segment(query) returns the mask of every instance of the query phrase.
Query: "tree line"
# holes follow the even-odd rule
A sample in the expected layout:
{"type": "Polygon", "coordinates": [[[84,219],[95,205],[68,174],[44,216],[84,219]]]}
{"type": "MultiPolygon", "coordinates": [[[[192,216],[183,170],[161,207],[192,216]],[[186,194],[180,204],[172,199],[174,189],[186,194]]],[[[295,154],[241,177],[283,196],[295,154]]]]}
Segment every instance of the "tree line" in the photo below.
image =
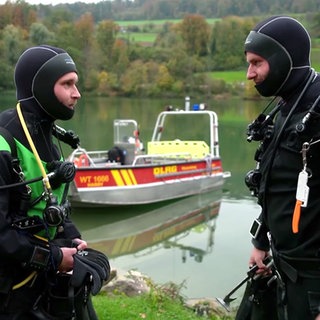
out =
{"type": "MultiPolygon", "coordinates": [[[[0,7],[0,66],[3,74],[0,80],[0,90],[14,90],[13,75],[15,63],[23,50],[32,45],[48,44],[64,48],[69,52],[76,62],[80,78],[80,89],[85,92],[101,95],[142,96],[157,96],[210,95],[238,89],[228,87],[225,82],[212,79],[210,72],[220,70],[237,70],[246,68],[243,50],[243,44],[246,36],[253,26],[259,19],[254,17],[227,16],[210,25],[204,15],[196,13],[188,13],[178,22],[167,22],[162,25],[154,42],[148,45],[142,45],[131,40],[123,29],[112,19],[96,21],[92,12],[86,12],[77,18],[67,11],[63,10],[58,6],[34,6],[21,1],[14,3],[9,1],[0,7]],[[42,11],[46,8],[49,10],[46,14],[42,11]]],[[[320,14],[305,14],[300,16],[317,32],[320,23],[320,14]]],[[[141,0],[127,5],[145,5],[150,2],[141,0]]],[[[103,5],[110,5],[109,1],[102,1],[103,5]]],[[[129,2],[115,1],[115,5],[129,2]]]]}
{"type": "MultiPolygon", "coordinates": [[[[95,21],[97,22],[108,19],[115,20],[143,20],[166,19],[181,19],[187,14],[198,14],[207,18],[221,18],[234,15],[241,16],[253,16],[278,14],[280,12],[288,12],[292,14],[300,14],[316,12],[320,12],[320,2],[317,0],[266,0],[262,1],[252,0],[175,0],[115,0],[111,1],[107,0],[102,0],[95,4],[87,4],[80,1],[73,4],[45,5],[38,5],[33,7],[40,18],[46,17],[53,11],[59,10],[69,13],[76,19],[87,12],[91,12],[95,21]]],[[[23,0],[15,0],[16,3],[23,4],[23,0]]]]}

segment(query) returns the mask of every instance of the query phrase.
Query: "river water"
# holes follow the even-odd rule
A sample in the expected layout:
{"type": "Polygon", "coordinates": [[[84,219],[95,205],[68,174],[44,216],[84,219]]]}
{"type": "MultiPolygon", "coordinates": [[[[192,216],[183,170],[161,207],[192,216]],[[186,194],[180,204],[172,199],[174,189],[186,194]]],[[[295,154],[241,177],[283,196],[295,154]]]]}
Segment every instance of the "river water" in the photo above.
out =
{"type": "MultiPolygon", "coordinates": [[[[259,213],[259,208],[244,184],[244,177],[247,171],[254,168],[253,154],[257,145],[246,141],[246,127],[262,109],[265,103],[245,101],[239,98],[204,101],[191,101],[191,104],[205,102],[209,109],[217,112],[219,119],[220,152],[222,157],[224,171],[231,171],[231,177],[226,180],[222,189],[210,193],[172,202],[161,206],[145,206],[121,208],[89,209],[73,209],[72,218],[76,223],[89,245],[105,252],[110,258],[111,266],[120,273],[133,269],[151,277],[157,283],[163,284],[171,281],[182,286],[181,293],[190,298],[222,297],[246,276],[248,256],[251,248],[249,230],[252,221],[259,213]]],[[[182,100],[106,98],[83,98],[80,102],[74,118],[68,122],[58,123],[67,129],[74,129],[81,138],[81,146],[90,150],[111,148],[113,139],[113,120],[117,118],[135,119],[140,125],[141,139],[146,142],[151,136],[157,114],[170,104],[175,108],[185,108],[182,100]]],[[[0,99],[0,109],[14,106],[14,100],[6,98],[5,102],[0,99]]],[[[63,146],[64,153],[67,157],[70,150],[63,146]]],[[[194,126],[180,130],[195,130],[194,126]]],[[[241,290],[233,295],[240,298],[241,290]]]]}

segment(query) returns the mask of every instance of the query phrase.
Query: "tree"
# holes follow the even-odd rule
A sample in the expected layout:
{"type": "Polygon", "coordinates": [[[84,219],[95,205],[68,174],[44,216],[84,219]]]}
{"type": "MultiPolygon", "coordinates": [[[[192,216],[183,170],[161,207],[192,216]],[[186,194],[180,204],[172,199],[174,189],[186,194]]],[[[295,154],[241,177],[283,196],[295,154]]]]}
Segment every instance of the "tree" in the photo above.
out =
{"type": "Polygon", "coordinates": [[[54,34],[48,30],[46,26],[41,23],[33,23],[30,28],[29,37],[30,42],[34,45],[38,45],[47,43],[51,42],[54,38],[54,34]]]}
{"type": "Polygon", "coordinates": [[[72,15],[69,11],[61,9],[58,7],[54,10],[49,11],[51,12],[46,12],[45,15],[45,20],[44,18],[45,23],[48,27],[51,30],[56,31],[61,23],[72,23],[74,19],[72,15]]]}
{"type": "Polygon", "coordinates": [[[2,38],[0,44],[0,67],[1,71],[0,84],[0,88],[8,90],[14,88],[13,78],[14,68],[16,62],[21,53],[26,46],[23,40],[23,31],[18,27],[16,27],[11,24],[5,27],[2,32],[2,38]]]}
{"type": "Polygon", "coordinates": [[[313,20],[314,23],[313,24],[312,31],[314,32],[315,36],[320,37],[320,12],[318,12],[318,13],[314,15],[313,20]]]}
{"type": "Polygon", "coordinates": [[[80,19],[75,22],[75,31],[77,35],[77,45],[78,49],[82,50],[86,52],[87,52],[92,44],[93,40],[94,30],[94,22],[93,17],[91,13],[87,13],[80,17],[80,19]]]}
{"type": "Polygon", "coordinates": [[[58,24],[55,28],[55,45],[62,48],[66,49],[66,50],[71,47],[76,49],[78,45],[78,41],[76,35],[75,23],[68,21],[63,21],[58,24]]]}
{"type": "Polygon", "coordinates": [[[192,55],[203,56],[208,53],[208,48],[207,46],[209,38],[210,32],[209,25],[206,21],[203,16],[197,15],[186,15],[182,22],[178,24],[177,29],[181,36],[183,40],[188,54],[192,55]]]}
{"type": "Polygon", "coordinates": [[[120,81],[120,77],[125,71],[129,65],[130,61],[129,62],[128,51],[128,46],[126,42],[122,40],[117,39],[114,44],[112,51],[113,70],[117,76],[118,82],[120,81]]]}
{"type": "Polygon", "coordinates": [[[211,45],[210,45],[212,57],[212,68],[218,70],[234,69],[236,68],[243,67],[245,61],[243,52],[244,42],[247,35],[254,24],[251,19],[245,19],[237,17],[228,17],[214,24],[212,32],[211,45]]]}
{"type": "Polygon", "coordinates": [[[102,57],[101,66],[101,67],[105,69],[110,67],[112,59],[112,51],[116,38],[117,34],[119,31],[119,26],[111,20],[105,20],[98,23],[96,34],[96,38],[97,42],[102,54],[101,59],[102,57]]]}
{"type": "Polygon", "coordinates": [[[159,68],[159,70],[157,78],[157,86],[162,90],[167,90],[171,89],[172,86],[174,81],[173,77],[170,74],[168,68],[164,65],[160,65],[159,68]]]}
{"type": "Polygon", "coordinates": [[[136,60],[138,61],[133,62],[130,66],[122,76],[121,79],[121,86],[125,95],[140,95],[143,90],[144,85],[147,83],[147,71],[145,66],[141,60],[136,60]]]}
{"type": "Polygon", "coordinates": [[[12,25],[7,25],[3,31],[3,55],[5,60],[9,66],[14,66],[24,48],[23,35],[23,33],[21,29],[12,25]]]}

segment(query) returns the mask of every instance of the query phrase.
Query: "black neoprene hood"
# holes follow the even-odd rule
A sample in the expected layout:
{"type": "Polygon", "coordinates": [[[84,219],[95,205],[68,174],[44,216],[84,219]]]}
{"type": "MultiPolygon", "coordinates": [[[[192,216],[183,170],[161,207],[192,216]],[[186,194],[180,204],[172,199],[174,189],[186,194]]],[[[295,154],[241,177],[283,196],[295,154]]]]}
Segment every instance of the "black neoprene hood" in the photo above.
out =
{"type": "Polygon", "coordinates": [[[246,38],[244,47],[246,52],[254,53],[262,57],[268,61],[270,69],[268,76],[264,81],[255,87],[262,96],[281,96],[289,91],[294,89],[310,70],[310,50],[311,46],[310,37],[308,33],[301,23],[291,17],[281,16],[274,16],[263,21],[256,25],[246,38]]]}
{"type": "Polygon", "coordinates": [[[43,110],[54,119],[67,120],[73,117],[74,111],[61,103],[54,94],[54,86],[57,80],[69,72],[77,72],[75,64],[71,57],[62,49],[50,46],[43,45],[30,48],[23,52],[16,65],[15,71],[15,75],[16,92],[18,101],[21,102],[34,99],[43,110]]]}

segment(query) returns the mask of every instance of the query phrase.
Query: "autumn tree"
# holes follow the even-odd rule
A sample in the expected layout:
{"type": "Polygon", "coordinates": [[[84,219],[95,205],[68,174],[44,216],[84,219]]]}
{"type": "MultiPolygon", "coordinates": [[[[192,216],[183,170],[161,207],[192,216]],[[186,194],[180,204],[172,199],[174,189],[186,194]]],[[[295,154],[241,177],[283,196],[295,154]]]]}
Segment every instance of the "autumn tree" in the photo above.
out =
{"type": "Polygon", "coordinates": [[[94,22],[93,17],[91,13],[87,13],[80,17],[80,19],[75,22],[75,29],[77,36],[77,45],[79,49],[84,51],[84,53],[88,51],[93,42],[94,28],[94,22]]]}
{"type": "MultiPolygon", "coordinates": [[[[77,34],[77,41],[74,45],[77,49],[79,54],[77,58],[77,64],[81,66],[81,75],[82,79],[86,80],[91,69],[96,69],[96,60],[94,54],[95,49],[94,38],[94,22],[93,17],[91,13],[86,13],[79,18],[75,23],[74,30],[75,28],[75,34],[77,34]]],[[[86,90],[86,85],[84,87],[86,90]]]]}
{"type": "Polygon", "coordinates": [[[144,86],[147,82],[147,72],[146,67],[143,62],[144,61],[139,60],[135,60],[130,66],[122,76],[121,79],[121,86],[123,90],[124,95],[128,96],[135,95],[136,95],[140,96],[144,86]]]}
{"type": "Polygon", "coordinates": [[[5,3],[11,8],[11,22],[13,25],[21,27],[23,29],[28,29],[32,23],[36,22],[37,20],[37,15],[35,11],[32,6],[31,6],[27,3],[23,1],[19,1],[15,4],[10,4],[9,2],[5,3]]]}
{"type": "Polygon", "coordinates": [[[110,68],[112,60],[112,52],[113,48],[117,35],[119,31],[119,26],[111,20],[105,20],[98,23],[96,34],[96,38],[99,48],[101,52],[101,68],[106,69],[110,68]]]}
{"type": "Polygon", "coordinates": [[[117,39],[114,44],[114,45],[112,49],[112,56],[113,66],[112,71],[116,74],[118,81],[120,80],[120,76],[123,74],[128,67],[130,62],[129,60],[128,51],[128,45],[125,41],[118,39],[117,39]]]}
{"type": "Polygon", "coordinates": [[[162,90],[170,90],[174,82],[174,80],[166,66],[162,64],[162,65],[159,66],[159,69],[157,77],[157,86],[162,90]]]}

